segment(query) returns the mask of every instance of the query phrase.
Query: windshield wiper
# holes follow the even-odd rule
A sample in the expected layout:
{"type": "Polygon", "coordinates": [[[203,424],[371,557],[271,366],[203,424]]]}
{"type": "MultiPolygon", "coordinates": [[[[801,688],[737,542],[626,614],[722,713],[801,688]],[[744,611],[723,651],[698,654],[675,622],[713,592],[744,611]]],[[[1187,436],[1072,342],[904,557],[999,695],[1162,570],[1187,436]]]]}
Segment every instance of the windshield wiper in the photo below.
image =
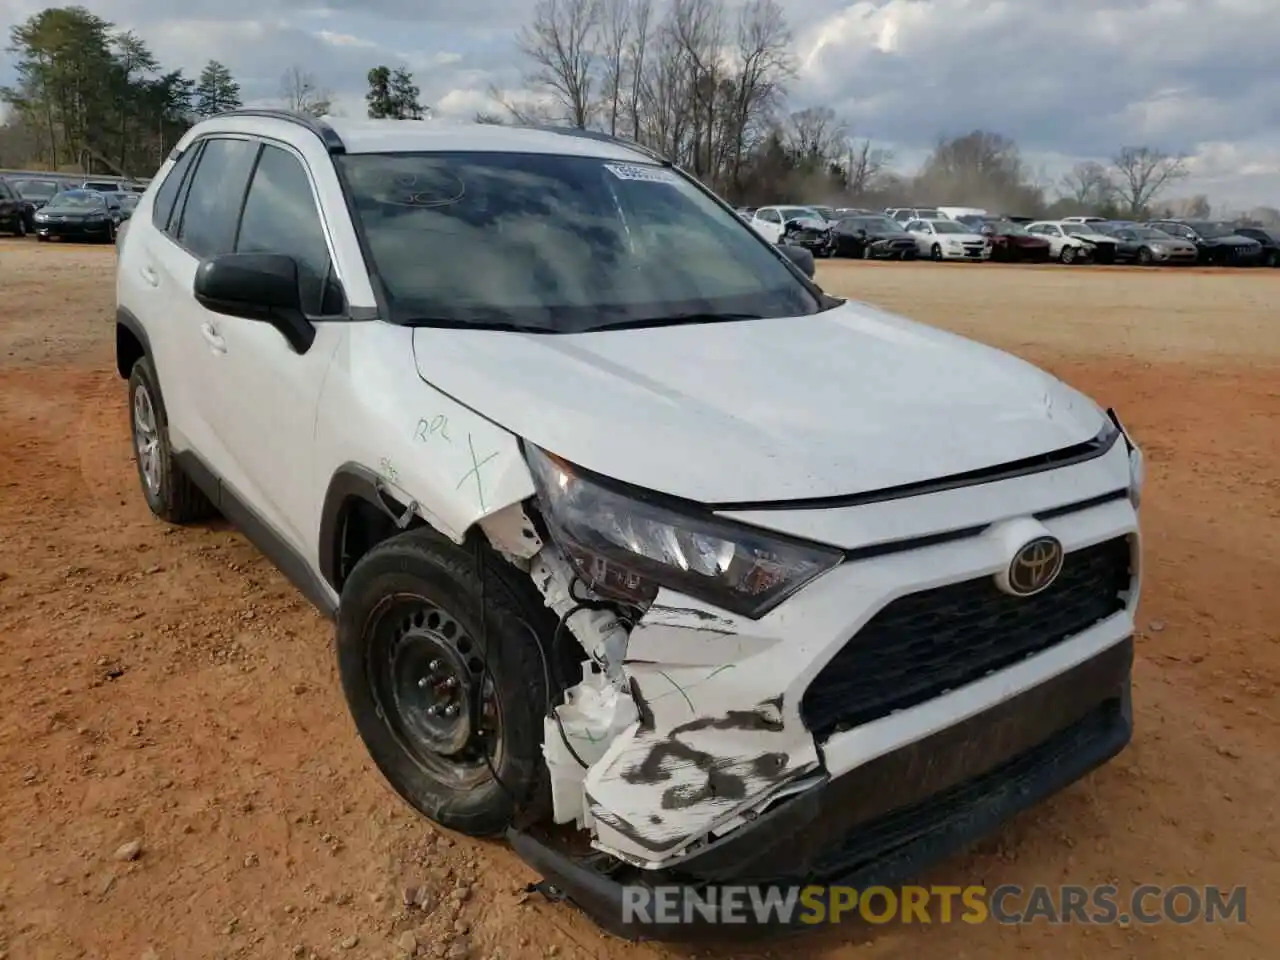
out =
{"type": "Polygon", "coordinates": [[[658,317],[619,321],[595,326],[584,332],[603,330],[638,329],[683,325],[701,324],[766,319],[761,315],[745,313],[728,313],[702,312],[667,315],[658,317]]]}
{"type": "Polygon", "coordinates": [[[396,321],[401,326],[446,329],[458,329],[492,331],[530,333],[552,333],[557,332],[546,327],[521,325],[505,321],[473,320],[441,317],[414,317],[396,321]]]}

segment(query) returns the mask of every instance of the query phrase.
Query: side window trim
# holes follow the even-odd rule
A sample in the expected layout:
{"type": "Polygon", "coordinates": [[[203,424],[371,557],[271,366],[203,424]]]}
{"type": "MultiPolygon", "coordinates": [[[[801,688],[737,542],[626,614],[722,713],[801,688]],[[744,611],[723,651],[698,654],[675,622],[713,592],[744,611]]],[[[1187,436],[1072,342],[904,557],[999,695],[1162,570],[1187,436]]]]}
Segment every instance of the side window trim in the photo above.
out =
{"type": "Polygon", "coordinates": [[[192,161],[186,169],[178,186],[178,191],[176,195],[163,231],[175,244],[177,243],[176,230],[185,209],[186,199],[192,179],[202,160],[205,139],[201,139],[192,144],[189,150],[194,151],[192,161]]]}
{"type": "Polygon", "coordinates": [[[326,288],[331,280],[337,284],[342,303],[339,312],[331,314],[317,314],[305,313],[308,319],[318,322],[333,322],[349,319],[350,306],[346,288],[336,254],[336,247],[329,221],[326,216],[314,173],[306,158],[292,144],[269,137],[259,136],[253,138],[259,145],[240,203],[235,226],[232,250],[238,249],[245,210],[261,162],[267,147],[277,148],[297,161],[302,169],[312,200],[313,209],[321,228],[321,233],[324,238],[328,261],[323,280],[322,291],[326,288]]]}
{"type": "MultiPolygon", "coordinates": [[[[343,289],[344,302],[346,298],[346,288],[342,270],[336,255],[337,246],[333,235],[333,231],[318,188],[315,173],[306,157],[291,144],[268,136],[260,136],[256,138],[261,144],[277,147],[287,152],[301,164],[307,179],[315,210],[319,218],[329,255],[330,263],[330,271],[343,289]]],[[[237,220],[236,231],[237,243],[239,238],[240,222],[243,217],[244,205],[261,157],[261,150],[247,184],[245,199],[241,205],[240,216],[237,220]]],[[[345,213],[347,209],[345,205],[340,209],[345,213]]]]}
{"type": "MultiPolygon", "coordinates": [[[[233,132],[216,132],[204,137],[199,141],[202,147],[201,156],[196,158],[182,187],[180,200],[181,204],[180,215],[176,226],[171,218],[168,234],[171,240],[183,250],[193,256],[198,256],[186,246],[179,237],[184,223],[187,203],[191,187],[203,158],[204,147],[212,140],[236,140],[255,144],[258,148],[251,170],[255,168],[261,151],[262,142],[260,138],[233,132]]],[[[252,175],[245,181],[244,192],[246,196],[253,176],[252,175]]],[[[242,195],[239,209],[243,209],[244,195],[242,195]]],[[[175,214],[179,213],[177,202],[175,202],[175,214]]],[[[239,220],[237,216],[236,229],[239,230],[239,220]]]]}
{"type": "MultiPolygon", "coordinates": [[[[204,139],[193,141],[179,158],[178,164],[186,157],[191,157],[190,161],[183,170],[179,178],[173,200],[169,207],[163,225],[156,224],[157,228],[167,236],[170,232],[176,215],[180,210],[185,201],[186,189],[195,168],[199,165],[200,157],[203,147],[204,139]]],[[[162,182],[161,189],[165,186],[162,182]]]]}

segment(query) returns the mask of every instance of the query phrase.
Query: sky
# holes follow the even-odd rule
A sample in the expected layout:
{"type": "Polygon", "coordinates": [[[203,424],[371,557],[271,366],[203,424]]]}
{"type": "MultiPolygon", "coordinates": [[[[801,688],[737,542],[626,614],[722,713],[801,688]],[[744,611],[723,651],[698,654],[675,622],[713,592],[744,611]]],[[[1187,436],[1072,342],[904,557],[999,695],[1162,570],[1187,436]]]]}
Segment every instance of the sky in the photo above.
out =
{"type": "MultiPolygon", "coordinates": [[[[830,105],[858,134],[893,150],[899,165],[908,170],[919,164],[937,138],[982,128],[1015,138],[1030,164],[1052,183],[1078,160],[1106,160],[1123,145],[1145,145],[1187,156],[1191,175],[1170,196],[1203,193],[1235,210],[1280,201],[1280,0],[780,0],[792,29],[798,73],[789,89],[790,108],[830,105]]],[[[338,111],[362,116],[366,72],[374,65],[409,66],[436,116],[469,119],[479,110],[491,109],[489,87],[519,90],[522,66],[514,44],[515,30],[529,19],[535,0],[187,0],[81,0],[93,12],[143,37],[167,69],[182,68],[194,76],[210,57],[225,62],[239,79],[246,102],[278,99],[284,69],[298,64],[334,94],[338,111]]],[[[46,5],[32,0],[0,0],[0,27],[5,31],[46,5]]],[[[12,56],[1,54],[0,85],[14,81],[12,56]]]]}

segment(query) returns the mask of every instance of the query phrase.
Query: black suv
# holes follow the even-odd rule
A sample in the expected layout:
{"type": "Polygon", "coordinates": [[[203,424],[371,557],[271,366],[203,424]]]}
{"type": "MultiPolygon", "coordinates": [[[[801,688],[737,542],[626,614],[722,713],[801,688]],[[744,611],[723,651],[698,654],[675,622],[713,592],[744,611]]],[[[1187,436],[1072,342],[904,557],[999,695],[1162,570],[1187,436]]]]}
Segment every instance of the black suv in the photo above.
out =
{"type": "Polygon", "coordinates": [[[1234,226],[1224,222],[1201,220],[1164,219],[1151,221],[1148,225],[1180,238],[1193,242],[1199,251],[1199,261],[1205,264],[1239,266],[1256,266],[1262,259],[1262,244],[1258,241],[1239,234],[1234,226]]]}
{"type": "Polygon", "coordinates": [[[20,237],[25,237],[27,233],[27,218],[24,204],[20,196],[9,181],[0,177],[0,232],[10,233],[20,237]]]}
{"type": "Polygon", "coordinates": [[[1280,231],[1250,226],[1236,227],[1236,233],[1241,236],[1258,241],[1262,246],[1262,262],[1268,267],[1280,267],[1280,231]]]}

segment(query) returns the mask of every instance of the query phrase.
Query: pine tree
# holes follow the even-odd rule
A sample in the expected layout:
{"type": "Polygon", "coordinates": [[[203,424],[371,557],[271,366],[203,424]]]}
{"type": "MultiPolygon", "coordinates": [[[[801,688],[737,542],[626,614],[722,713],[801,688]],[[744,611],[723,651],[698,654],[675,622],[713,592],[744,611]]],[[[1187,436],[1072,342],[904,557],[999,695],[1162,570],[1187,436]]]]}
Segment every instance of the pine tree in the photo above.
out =
{"type": "Polygon", "coordinates": [[[201,117],[210,117],[220,113],[239,108],[242,104],[240,96],[240,88],[227,67],[216,60],[210,60],[202,71],[196,87],[194,112],[201,117]]]}
{"type": "Polygon", "coordinates": [[[380,65],[370,70],[367,76],[369,87],[366,97],[368,108],[368,117],[373,118],[387,118],[396,116],[396,107],[391,88],[391,72],[388,67],[380,65]]]}
{"type": "Polygon", "coordinates": [[[390,97],[393,108],[392,116],[400,119],[423,120],[424,111],[419,101],[420,89],[414,81],[413,75],[408,69],[401,67],[391,73],[389,81],[390,97]]]}

